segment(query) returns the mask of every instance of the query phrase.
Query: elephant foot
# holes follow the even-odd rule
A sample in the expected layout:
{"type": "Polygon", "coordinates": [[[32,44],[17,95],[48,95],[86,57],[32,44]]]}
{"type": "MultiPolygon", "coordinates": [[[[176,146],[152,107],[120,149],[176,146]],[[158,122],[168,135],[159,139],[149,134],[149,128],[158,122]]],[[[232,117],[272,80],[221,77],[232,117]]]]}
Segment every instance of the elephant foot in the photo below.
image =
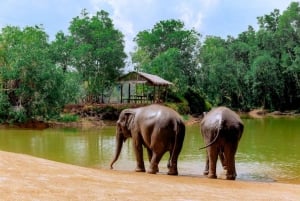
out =
{"type": "Polygon", "coordinates": [[[150,174],[154,174],[158,173],[158,171],[152,170],[151,169],[146,172],[150,174]]]}
{"type": "Polygon", "coordinates": [[[135,172],[145,172],[145,168],[141,168],[137,167],[135,170],[135,172]]]}
{"type": "Polygon", "coordinates": [[[229,175],[227,174],[225,178],[227,180],[235,180],[236,179],[236,175],[235,174],[231,175],[229,175]]]}
{"type": "Polygon", "coordinates": [[[215,174],[208,174],[208,178],[212,179],[216,179],[217,177],[217,175],[215,174]]]}
{"type": "Polygon", "coordinates": [[[203,175],[208,175],[209,173],[208,169],[207,171],[206,169],[203,173],[203,175]]]}
{"type": "Polygon", "coordinates": [[[155,174],[159,172],[159,171],[158,167],[154,168],[148,168],[150,169],[146,172],[150,174],[155,174]]]}
{"type": "Polygon", "coordinates": [[[167,174],[170,175],[178,175],[177,163],[173,163],[173,165],[169,160],[168,167],[169,170],[167,174]]]}
{"type": "Polygon", "coordinates": [[[178,175],[178,171],[176,170],[169,170],[167,174],[170,175],[174,175],[174,176],[178,175]]]}

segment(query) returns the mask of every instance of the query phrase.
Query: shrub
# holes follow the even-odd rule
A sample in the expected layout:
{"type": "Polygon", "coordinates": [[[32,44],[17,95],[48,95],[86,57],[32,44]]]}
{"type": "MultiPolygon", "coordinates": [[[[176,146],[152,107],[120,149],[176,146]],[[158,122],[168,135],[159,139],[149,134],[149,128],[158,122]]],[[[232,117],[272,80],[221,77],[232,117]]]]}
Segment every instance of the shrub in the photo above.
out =
{"type": "Polygon", "coordinates": [[[180,103],[175,103],[171,102],[173,103],[169,102],[165,103],[165,105],[173,109],[178,112],[178,113],[182,115],[184,114],[188,114],[189,112],[189,107],[187,101],[184,101],[180,103]]]}
{"type": "Polygon", "coordinates": [[[13,106],[15,107],[10,107],[8,113],[8,122],[11,123],[22,123],[26,122],[27,118],[28,120],[25,108],[21,106],[13,106]]]}
{"type": "Polygon", "coordinates": [[[7,94],[3,93],[0,93],[0,122],[2,123],[6,121],[7,119],[8,112],[10,107],[10,103],[9,103],[7,94]]]}
{"type": "Polygon", "coordinates": [[[79,117],[78,115],[70,114],[64,114],[62,115],[61,115],[59,119],[58,120],[58,121],[63,122],[74,122],[78,121],[79,117]]]}
{"type": "Polygon", "coordinates": [[[204,98],[200,91],[196,89],[188,88],[188,89],[184,96],[187,101],[188,101],[188,105],[190,109],[190,113],[193,114],[197,114],[197,115],[201,114],[205,111],[209,110],[211,107],[211,106],[204,98]]]}

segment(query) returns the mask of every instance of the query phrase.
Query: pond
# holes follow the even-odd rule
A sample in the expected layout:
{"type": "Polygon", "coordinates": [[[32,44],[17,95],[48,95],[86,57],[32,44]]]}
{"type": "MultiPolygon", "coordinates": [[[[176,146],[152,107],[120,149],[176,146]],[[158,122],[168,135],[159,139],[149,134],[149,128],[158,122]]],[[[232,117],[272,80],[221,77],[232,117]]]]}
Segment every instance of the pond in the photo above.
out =
{"type": "MultiPolygon", "coordinates": [[[[237,175],[237,180],[273,182],[274,181],[289,183],[300,183],[300,119],[292,118],[269,118],[265,119],[243,119],[245,126],[245,130],[240,143],[236,157],[237,175]]],[[[115,126],[107,126],[100,129],[89,130],[71,129],[50,129],[40,130],[18,129],[0,129],[0,150],[27,154],[47,159],[86,167],[108,169],[115,150],[115,126]]],[[[180,175],[186,175],[196,177],[202,177],[205,161],[205,151],[198,148],[204,145],[198,125],[187,126],[186,135],[182,151],[179,158],[178,167],[180,175]]],[[[115,170],[133,171],[135,167],[135,160],[130,139],[124,145],[119,159],[114,166],[115,170]]],[[[166,154],[159,165],[161,174],[166,174],[168,154],[166,154]]],[[[145,164],[147,168],[149,164],[145,156],[145,164]]],[[[218,172],[221,171],[220,163],[218,163],[218,172]]]]}

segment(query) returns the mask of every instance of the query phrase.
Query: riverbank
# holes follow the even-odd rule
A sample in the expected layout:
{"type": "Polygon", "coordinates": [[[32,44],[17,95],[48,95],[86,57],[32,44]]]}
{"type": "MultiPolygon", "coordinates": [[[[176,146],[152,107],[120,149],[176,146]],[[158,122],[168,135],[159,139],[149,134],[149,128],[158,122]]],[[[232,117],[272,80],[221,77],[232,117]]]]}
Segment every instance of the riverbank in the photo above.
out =
{"type": "Polygon", "coordinates": [[[13,201],[20,200],[24,201],[35,200],[40,200],[47,201],[58,200],[62,201],[67,200],[96,200],[131,200],[129,201],[140,200],[148,201],[157,200],[250,200],[270,200],[274,201],[279,200],[299,200],[300,190],[300,185],[292,184],[235,181],[228,181],[219,179],[213,180],[202,177],[176,176],[171,176],[159,174],[155,175],[125,171],[118,171],[102,169],[93,169],[64,164],[21,154],[11,153],[0,151],[0,192],[1,196],[0,200],[8,200],[13,201]]]}
{"type": "MultiPolygon", "coordinates": [[[[23,123],[7,124],[9,123],[0,124],[0,127],[5,128],[20,128],[43,129],[50,128],[48,127],[55,128],[77,128],[85,130],[86,129],[101,128],[105,126],[114,126],[118,118],[118,112],[114,110],[112,111],[106,111],[98,110],[97,112],[93,112],[89,111],[94,107],[86,107],[82,106],[80,107],[70,106],[64,110],[65,114],[81,114],[77,120],[78,121],[71,122],[49,121],[47,122],[35,120],[31,120],[27,122],[23,123]]],[[[277,111],[271,112],[261,109],[254,109],[249,112],[245,112],[237,113],[241,116],[247,118],[253,118],[257,119],[269,117],[275,118],[286,117],[293,117],[300,118],[300,113],[296,111],[291,111],[281,112],[277,111]]],[[[192,115],[186,115],[184,120],[186,125],[199,124],[202,118],[202,115],[196,117],[192,115]]],[[[119,108],[117,109],[120,111],[123,109],[119,108]]],[[[140,105],[135,105],[136,108],[140,105]]]]}

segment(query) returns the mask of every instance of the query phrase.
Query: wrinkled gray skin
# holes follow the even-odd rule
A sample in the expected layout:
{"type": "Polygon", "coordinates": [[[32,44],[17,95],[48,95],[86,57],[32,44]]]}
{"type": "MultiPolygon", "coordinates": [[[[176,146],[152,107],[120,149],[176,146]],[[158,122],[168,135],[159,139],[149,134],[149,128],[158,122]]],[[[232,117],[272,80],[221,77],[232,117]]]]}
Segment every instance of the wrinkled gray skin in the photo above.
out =
{"type": "Polygon", "coordinates": [[[229,109],[225,107],[217,107],[206,114],[201,122],[201,132],[206,146],[207,157],[205,170],[203,175],[208,175],[209,178],[217,178],[216,171],[216,165],[218,157],[219,156],[223,167],[226,173],[226,179],[231,180],[235,180],[236,176],[235,160],[235,156],[240,138],[241,138],[244,128],[243,123],[240,118],[236,113],[229,109]]]}
{"type": "Polygon", "coordinates": [[[132,137],[133,148],[136,158],[137,163],[136,172],[145,172],[145,169],[143,155],[143,145],[147,149],[150,165],[148,173],[156,174],[159,170],[158,165],[165,152],[170,152],[170,158],[168,164],[169,171],[168,172],[169,175],[178,175],[177,160],[183,144],[185,133],[185,126],[183,121],[179,114],[170,108],[155,104],[134,109],[126,109],[122,111],[117,122],[116,141],[116,150],[114,158],[111,163],[111,169],[113,168],[113,164],[117,161],[121,151],[123,143],[127,138],[132,137]]]}

